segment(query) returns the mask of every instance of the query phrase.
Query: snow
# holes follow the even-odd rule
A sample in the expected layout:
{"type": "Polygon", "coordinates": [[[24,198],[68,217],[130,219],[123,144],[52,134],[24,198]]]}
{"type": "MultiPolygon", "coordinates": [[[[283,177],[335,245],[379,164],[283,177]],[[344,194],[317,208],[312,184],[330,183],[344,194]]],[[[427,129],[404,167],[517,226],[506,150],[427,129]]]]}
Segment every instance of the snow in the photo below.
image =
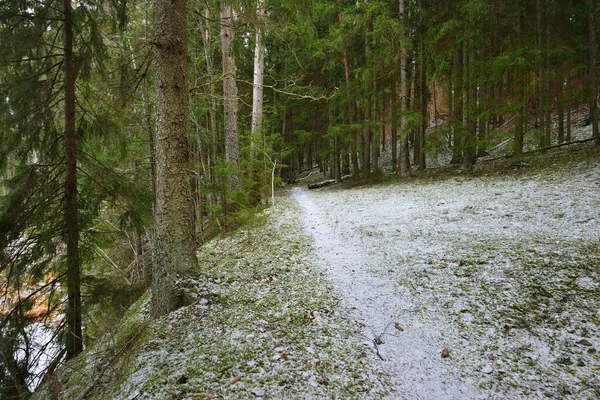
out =
{"type": "Polygon", "coordinates": [[[393,375],[398,394],[407,398],[454,399],[545,397],[578,399],[599,395],[600,389],[596,376],[600,362],[575,344],[580,337],[586,337],[596,346],[600,345],[598,285],[600,281],[600,165],[583,162],[531,174],[483,177],[462,176],[438,181],[409,181],[399,184],[345,190],[327,189],[312,191],[294,188],[291,195],[304,209],[304,227],[313,238],[319,262],[347,306],[355,309],[355,319],[361,325],[368,344],[382,356],[381,368],[393,375]],[[450,358],[441,358],[443,348],[449,348],[450,358]],[[396,321],[405,328],[401,333],[393,327],[396,321]]]}

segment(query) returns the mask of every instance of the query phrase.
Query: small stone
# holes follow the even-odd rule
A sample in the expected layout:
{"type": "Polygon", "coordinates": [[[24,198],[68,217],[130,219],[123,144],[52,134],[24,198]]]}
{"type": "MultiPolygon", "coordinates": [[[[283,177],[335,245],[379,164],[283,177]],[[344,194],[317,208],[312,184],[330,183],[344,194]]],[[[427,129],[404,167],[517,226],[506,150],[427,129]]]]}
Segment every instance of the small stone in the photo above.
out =
{"type": "Polygon", "coordinates": [[[578,358],[578,361],[576,365],[579,367],[584,367],[586,365],[584,361],[580,358],[579,360],[578,358]]]}
{"type": "Polygon", "coordinates": [[[442,351],[441,356],[442,358],[446,358],[450,357],[450,354],[448,349],[446,348],[445,347],[442,351]]]}
{"type": "Polygon", "coordinates": [[[255,396],[259,397],[263,397],[265,394],[265,393],[264,389],[260,388],[255,388],[251,390],[253,391],[252,392],[255,396]]]}
{"type": "Polygon", "coordinates": [[[578,341],[577,340],[577,344],[579,344],[585,346],[591,347],[592,345],[592,343],[588,340],[584,338],[578,341]]]}
{"type": "Polygon", "coordinates": [[[493,366],[489,364],[485,366],[484,366],[481,371],[485,374],[489,375],[490,374],[493,372],[493,366]]]}
{"type": "Polygon", "coordinates": [[[255,335],[253,334],[249,334],[247,335],[246,335],[245,339],[247,339],[245,340],[249,342],[252,341],[255,337],[255,335]]]}
{"type": "Polygon", "coordinates": [[[400,323],[396,322],[395,324],[395,328],[399,331],[401,332],[405,330],[404,329],[402,325],[400,323]]]}

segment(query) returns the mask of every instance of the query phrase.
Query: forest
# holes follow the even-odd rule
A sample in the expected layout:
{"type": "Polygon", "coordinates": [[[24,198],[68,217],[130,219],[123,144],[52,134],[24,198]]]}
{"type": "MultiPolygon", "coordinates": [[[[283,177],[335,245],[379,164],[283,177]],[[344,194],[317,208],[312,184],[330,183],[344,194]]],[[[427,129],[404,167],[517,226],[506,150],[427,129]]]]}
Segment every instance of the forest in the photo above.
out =
{"type": "MultiPolygon", "coordinates": [[[[407,204],[415,200],[401,190],[446,204],[492,204],[521,184],[566,203],[582,200],[573,224],[556,228],[573,247],[574,260],[548,263],[584,263],[593,281],[582,298],[596,305],[600,263],[597,230],[598,222],[597,183],[600,136],[598,111],[600,6],[596,0],[152,0],[3,0],[0,4],[0,334],[0,399],[55,398],[92,398],[100,385],[111,389],[95,398],[264,398],[267,385],[229,393],[245,379],[228,368],[221,353],[204,362],[231,375],[215,395],[196,388],[144,397],[131,381],[121,382],[117,366],[132,348],[139,349],[153,320],[176,331],[175,318],[195,305],[256,313],[272,301],[272,308],[247,323],[271,325],[271,317],[287,326],[275,331],[283,338],[312,332],[337,354],[351,353],[347,378],[331,360],[311,364],[320,374],[314,386],[350,398],[396,398],[389,382],[365,366],[381,356],[382,335],[394,330],[404,334],[405,323],[387,323],[369,339],[373,355],[355,349],[353,329],[341,327],[334,293],[328,283],[309,281],[322,273],[308,267],[296,276],[294,270],[308,261],[299,249],[311,243],[299,232],[313,223],[298,216],[304,213],[324,220],[339,212],[334,224],[362,224],[379,211],[369,203],[393,197],[407,204]],[[461,180],[458,188],[418,186],[439,171],[463,176],[494,175],[492,164],[500,162],[507,174],[520,173],[543,159],[569,170],[553,192],[517,180],[487,197],[461,180]],[[93,362],[86,358],[96,348],[108,349],[93,380],[61,395],[68,369],[85,371],[93,362]],[[315,187],[366,187],[364,194],[349,192],[339,207],[326,191],[312,197],[296,188],[309,182],[315,187]],[[224,294],[238,279],[244,292],[243,301],[224,294]],[[349,204],[373,210],[354,222],[349,204]],[[306,310],[284,318],[291,304],[302,303],[306,310]],[[278,293],[258,302],[250,290],[278,293]],[[404,189],[377,189],[380,182],[396,182],[404,189]],[[277,235],[263,219],[277,218],[277,235]],[[148,318],[138,322],[135,312],[143,309],[148,318]],[[257,309],[239,304],[255,301],[257,309]]],[[[592,398],[599,393],[597,358],[585,362],[581,393],[550,391],[553,398],[592,398]]],[[[438,252],[423,256],[438,266],[470,266],[488,250],[466,251],[458,261],[438,252]]],[[[469,389],[439,392],[408,388],[406,398],[481,398],[469,389]]],[[[204,333],[204,340],[192,344],[210,354],[224,333],[204,333]]],[[[347,247],[346,241],[322,243],[314,238],[326,255],[347,247]]],[[[577,346],[594,351],[587,325],[577,346]]],[[[280,365],[293,358],[283,345],[275,345],[280,365]]],[[[191,372],[168,377],[187,387],[191,372]]],[[[383,254],[398,242],[372,242],[383,254]]],[[[591,311],[580,318],[600,325],[598,313],[591,311]]],[[[255,332],[232,339],[256,344],[255,332]]],[[[310,229],[330,237],[337,233],[318,225],[310,229]]],[[[430,234],[406,226],[406,231],[420,238],[430,234]]],[[[510,395],[536,397],[521,387],[510,395]]],[[[347,261],[320,255],[333,266],[347,261]]],[[[505,331],[513,331],[518,322],[502,322],[505,331]]],[[[539,167],[548,177],[552,181],[552,165],[539,167]]],[[[535,297],[553,298],[544,287],[535,297]]],[[[396,279],[406,288],[409,272],[396,279]]],[[[294,385],[279,376],[275,386],[294,385]]],[[[522,212],[534,221],[538,215],[528,209],[522,212]]],[[[401,238],[408,248],[413,235],[401,238]]],[[[348,265],[364,260],[355,254],[348,265]]],[[[328,392],[311,392],[316,399],[328,392]]]]}

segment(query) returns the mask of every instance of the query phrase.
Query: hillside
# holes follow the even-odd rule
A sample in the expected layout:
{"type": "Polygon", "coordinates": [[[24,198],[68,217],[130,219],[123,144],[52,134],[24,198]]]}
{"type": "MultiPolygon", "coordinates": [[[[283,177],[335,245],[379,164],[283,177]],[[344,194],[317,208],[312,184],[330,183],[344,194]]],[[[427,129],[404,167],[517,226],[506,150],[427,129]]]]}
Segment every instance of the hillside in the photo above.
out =
{"type": "Polygon", "coordinates": [[[298,187],[277,197],[276,205],[257,218],[252,225],[206,244],[199,253],[201,270],[179,282],[186,290],[189,305],[157,321],[149,321],[147,296],[130,309],[124,321],[101,343],[67,364],[35,398],[96,399],[301,398],[548,398],[575,399],[594,398],[600,394],[598,347],[600,343],[600,299],[597,295],[600,285],[600,165],[597,150],[583,146],[528,158],[520,169],[482,166],[477,174],[426,176],[355,188],[335,187],[310,192],[298,187]]]}

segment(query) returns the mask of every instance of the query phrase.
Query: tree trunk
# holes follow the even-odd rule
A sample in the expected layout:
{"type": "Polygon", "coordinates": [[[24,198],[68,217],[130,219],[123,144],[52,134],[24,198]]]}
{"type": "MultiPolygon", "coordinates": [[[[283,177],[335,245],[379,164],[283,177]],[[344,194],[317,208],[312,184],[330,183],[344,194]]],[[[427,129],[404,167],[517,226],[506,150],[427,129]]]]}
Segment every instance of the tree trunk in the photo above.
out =
{"type": "Polygon", "coordinates": [[[462,164],[462,144],[463,128],[462,124],[463,100],[462,92],[463,80],[462,55],[462,49],[458,49],[454,54],[453,65],[453,98],[452,132],[453,138],[452,155],[451,164],[462,164]]]}
{"type": "Polygon", "coordinates": [[[563,83],[562,75],[559,74],[559,78],[556,82],[556,101],[557,107],[558,129],[558,144],[563,143],[565,140],[564,112],[563,87],[564,81],[563,83]]]}
{"type": "Polygon", "coordinates": [[[567,105],[566,116],[566,141],[569,142],[572,140],[572,123],[571,119],[572,115],[572,110],[571,87],[571,78],[567,74],[566,83],[566,90],[567,96],[566,101],[567,105]]]}
{"type": "Polygon", "coordinates": [[[592,130],[596,145],[600,145],[600,134],[598,122],[598,112],[597,108],[598,104],[597,99],[598,94],[596,76],[597,44],[596,39],[595,24],[596,0],[587,0],[588,8],[589,8],[588,13],[588,66],[589,113],[589,120],[592,125],[592,130]]]}
{"type": "Polygon", "coordinates": [[[152,287],[152,314],[156,317],[164,315],[176,309],[179,305],[179,298],[176,288],[176,276],[197,267],[193,221],[192,216],[193,208],[189,175],[190,167],[190,153],[187,45],[187,34],[186,30],[187,14],[186,0],[154,0],[154,33],[153,48],[155,75],[156,113],[156,203],[154,216],[155,230],[154,253],[154,265],[152,287]]]}
{"type": "MultiPolygon", "coordinates": [[[[525,83],[524,74],[518,66],[515,73],[516,77],[515,81],[517,102],[519,103],[519,107],[517,111],[514,133],[513,148],[513,157],[516,162],[521,160],[523,153],[524,131],[524,117],[526,100],[525,97],[525,83]]],[[[520,43],[523,43],[523,16],[519,16],[517,21],[518,39],[520,43]]]]}
{"type": "Polygon", "coordinates": [[[398,130],[396,106],[396,100],[397,93],[396,89],[397,81],[397,76],[395,73],[392,80],[391,89],[390,109],[391,127],[391,141],[392,163],[392,168],[396,168],[398,162],[397,151],[397,134],[398,130]]]}
{"type": "Polygon", "coordinates": [[[409,136],[406,127],[406,114],[408,110],[408,93],[409,89],[408,72],[408,50],[405,44],[408,39],[408,18],[405,5],[405,0],[399,0],[399,14],[402,26],[401,38],[402,40],[402,47],[400,61],[400,83],[401,87],[400,94],[400,132],[402,140],[401,161],[399,168],[400,172],[404,176],[410,175],[411,171],[410,167],[409,136]]]}
{"type": "MultiPolygon", "coordinates": [[[[370,176],[371,172],[371,158],[372,132],[371,126],[372,110],[372,98],[369,94],[366,99],[366,104],[364,118],[365,125],[363,129],[363,169],[365,176],[370,176]]],[[[371,20],[367,24],[365,32],[365,56],[367,65],[369,64],[370,54],[370,42],[371,20]]],[[[370,80],[367,78],[365,85],[370,93],[371,91],[370,80]]],[[[364,4],[368,4],[368,0],[364,0],[364,4]]],[[[367,70],[367,74],[371,73],[367,70]]]]}
{"type": "MultiPolygon", "coordinates": [[[[199,20],[199,27],[202,33],[203,46],[206,63],[206,72],[210,80],[208,85],[209,93],[209,123],[211,134],[211,155],[208,161],[209,166],[217,164],[217,155],[219,152],[219,146],[218,142],[219,134],[219,130],[217,124],[217,108],[214,67],[213,58],[213,48],[211,40],[211,32],[208,25],[204,29],[202,17],[199,20]]],[[[210,8],[206,5],[204,16],[208,21],[210,18],[210,8]]]]}
{"type": "Polygon", "coordinates": [[[466,42],[463,52],[463,94],[464,100],[463,123],[465,130],[463,157],[463,164],[467,170],[472,170],[475,161],[476,151],[476,124],[474,116],[476,97],[476,87],[473,74],[474,56],[474,50],[470,48],[472,41],[466,42]]]}
{"type": "Polygon", "coordinates": [[[225,159],[229,167],[236,169],[228,175],[228,190],[237,190],[241,189],[241,182],[239,172],[240,161],[237,124],[238,114],[238,95],[236,79],[236,66],[233,54],[233,41],[234,37],[233,22],[233,11],[231,5],[221,4],[221,34],[223,77],[224,119],[225,143],[225,159]]]}
{"type": "Polygon", "coordinates": [[[263,91],[264,69],[264,62],[265,48],[262,31],[262,21],[265,15],[265,8],[263,0],[258,0],[257,6],[258,27],[256,29],[256,38],[254,60],[253,102],[252,107],[251,140],[252,158],[256,157],[257,143],[260,143],[259,136],[262,132],[263,112],[263,91]]]}
{"type": "Polygon", "coordinates": [[[65,187],[65,231],[67,254],[67,290],[68,294],[66,347],[67,351],[67,359],[73,358],[83,350],[83,345],[81,315],[81,294],[79,246],[78,208],[77,191],[77,145],[75,107],[75,76],[73,50],[73,26],[71,0],[63,0],[64,23],[63,27],[65,44],[64,52],[65,96],[64,104],[65,112],[65,138],[66,164],[65,187]]]}
{"type": "MultiPolygon", "coordinates": [[[[425,148],[426,134],[428,123],[428,112],[427,108],[428,102],[428,94],[426,76],[426,70],[427,66],[426,59],[425,47],[424,43],[425,29],[424,23],[421,15],[419,43],[419,61],[420,66],[419,75],[419,83],[421,90],[419,98],[420,100],[419,106],[420,110],[419,145],[419,149],[420,149],[418,162],[419,166],[419,170],[425,170],[426,166],[425,148]]],[[[423,8],[421,0],[418,2],[421,9],[423,8]]]]}

